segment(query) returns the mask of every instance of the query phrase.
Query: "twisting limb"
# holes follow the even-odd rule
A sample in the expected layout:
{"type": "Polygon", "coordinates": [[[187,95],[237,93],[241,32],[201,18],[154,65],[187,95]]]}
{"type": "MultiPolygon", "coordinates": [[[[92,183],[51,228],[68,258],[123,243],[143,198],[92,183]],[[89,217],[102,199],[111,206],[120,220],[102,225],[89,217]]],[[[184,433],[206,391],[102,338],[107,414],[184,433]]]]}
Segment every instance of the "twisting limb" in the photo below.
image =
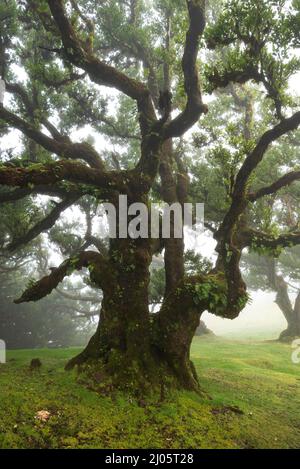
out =
{"type": "Polygon", "coordinates": [[[248,195],[248,199],[252,202],[257,200],[267,195],[273,194],[279,191],[280,189],[289,185],[296,181],[300,180],[300,171],[293,171],[291,172],[286,174],[280,178],[272,184],[268,186],[261,188],[255,192],[248,195]]]}
{"type": "Polygon", "coordinates": [[[91,185],[103,192],[110,192],[116,190],[128,191],[127,184],[124,180],[126,175],[130,178],[130,172],[125,171],[121,172],[112,171],[108,172],[92,169],[85,165],[78,162],[64,161],[58,161],[45,164],[40,164],[32,165],[26,168],[0,166],[0,184],[9,186],[26,188],[32,184],[43,185],[51,185],[64,180],[84,184],[91,185]]]}
{"type": "Polygon", "coordinates": [[[52,269],[51,274],[42,278],[42,279],[36,282],[25,291],[20,298],[14,301],[17,305],[25,302],[36,301],[50,294],[66,276],[71,275],[76,270],[81,270],[82,268],[92,266],[96,271],[98,281],[101,281],[102,272],[103,274],[103,283],[105,280],[105,273],[106,261],[100,254],[93,251],[86,251],[78,253],[78,255],[65,261],[57,268],[52,269]]]}
{"type": "MultiPolygon", "coordinates": [[[[184,77],[184,86],[187,98],[187,102],[184,111],[177,117],[173,120],[169,120],[169,114],[171,110],[171,97],[168,89],[166,90],[167,96],[167,102],[165,102],[164,110],[165,114],[162,119],[150,127],[152,131],[143,142],[141,158],[137,166],[137,169],[147,174],[151,179],[152,184],[159,168],[159,151],[161,144],[160,138],[167,141],[174,137],[180,137],[197,122],[202,113],[208,113],[208,107],[203,104],[197,67],[197,58],[200,38],[205,28],[205,0],[187,0],[187,4],[189,16],[189,29],[187,33],[184,52],[182,60],[182,66],[184,77]]],[[[169,83],[169,77],[165,77],[166,87],[169,83]]],[[[142,135],[145,136],[145,130],[142,125],[142,135]]],[[[147,125],[145,127],[147,132],[147,125]]]]}
{"type": "Polygon", "coordinates": [[[203,104],[197,67],[197,57],[199,49],[199,42],[205,28],[205,0],[187,0],[187,4],[189,15],[189,29],[186,36],[185,48],[182,61],[182,67],[184,75],[184,86],[187,97],[187,102],[184,111],[167,125],[164,134],[165,138],[178,137],[182,135],[198,121],[202,113],[208,113],[208,107],[203,104]]]}
{"type": "Polygon", "coordinates": [[[291,232],[282,234],[278,236],[273,236],[263,232],[257,230],[251,229],[247,229],[240,234],[241,243],[243,247],[254,245],[259,248],[267,248],[272,249],[288,247],[294,246],[300,244],[300,231],[291,232]]]}
{"type": "Polygon", "coordinates": [[[115,88],[136,100],[140,99],[146,90],[143,84],[135,80],[128,77],[111,66],[101,61],[96,57],[84,49],[82,43],[73,28],[66,14],[62,0],[47,0],[54,20],[60,32],[66,56],[75,65],[85,70],[89,75],[92,80],[99,84],[115,88]]]}
{"type": "Polygon", "coordinates": [[[282,136],[287,133],[297,129],[300,124],[300,111],[293,115],[289,118],[283,120],[277,125],[268,131],[261,137],[253,151],[248,156],[245,161],[237,176],[234,190],[236,195],[240,194],[244,191],[246,182],[251,174],[256,168],[261,161],[270,144],[276,141],[282,136]]]}
{"type": "Polygon", "coordinates": [[[222,224],[215,236],[217,239],[223,236],[226,231],[230,236],[230,232],[235,225],[239,217],[246,207],[248,203],[246,189],[249,178],[258,165],[262,160],[267,150],[271,144],[287,133],[297,129],[300,124],[300,112],[296,112],[293,116],[284,120],[271,129],[264,133],[251,153],[246,158],[242,166],[237,175],[232,196],[232,203],[230,208],[226,215],[222,224]]]}
{"type": "Polygon", "coordinates": [[[97,169],[104,169],[104,165],[99,155],[93,147],[86,143],[73,143],[68,140],[66,141],[59,141],[49,137],[21,118],[7,110],[0,107],[0,118],[4,120],[9,125],[21,131],[25,135],[40,145],[47,150],[63,158],[72,159],[80,159],[86,161],[91,166],[97,169]]]}
{"type": "Polygon", "coordinates": [[[42,233],[52,228],[62,213],[64,211],[72,205],[78,198],[78,196],[74,197],[69,197],[64,200],[56,205],[54,209],[42,220],[35,225],[24,235],[18,238],[13,240],[7,247],[8,251],[13,252],[22,246],[28,243],[34,239],[42,233]]]}
{"type": "Polygon", "coordinates": [[[140,123],[143,135],[148,132],[151,125],[156,119],[154,107],[150,96],[150,92],[144,84],[127,76],[113,67],[98,59],[91,51],[87,49],[79,38],[72,26],[66,14],[62,0],[47,0],[53,18],[60,33],[64,48],[64,54],[71,63],[87,72],[91,80],[98,84],[108,86],[116,89],[137,101],[138,107],[140,114],[140,123]]]}
{"type": "Polygon", "coordinates": [[[223,270],[226,275],[228,286],[228,302],[235,309],[238,299],[245,289],[245,285],[242,278],[239,266],[241,255],[240,245],[242,242],[238,241],[238,246],[236,245],[235,234],[235,229],[240,217],[245,210],[249,202],[247,195],[247,184],[251,175],[263,158],[270,144],[275,141],[283,135],[297,128],[300,124],[300,112],[297,112],[291,117],[282,121],[282,122],[266,132],[262,136],[253,150],[246,158],[242,166],[237,175],[232,195],[232,203],[219,229],[215,232],[214,237],[218,242],[216,249],[219,255],[216,266],[216,270],[223,270]],[[237,286],[240,285],[240,293],[237,286]]]}

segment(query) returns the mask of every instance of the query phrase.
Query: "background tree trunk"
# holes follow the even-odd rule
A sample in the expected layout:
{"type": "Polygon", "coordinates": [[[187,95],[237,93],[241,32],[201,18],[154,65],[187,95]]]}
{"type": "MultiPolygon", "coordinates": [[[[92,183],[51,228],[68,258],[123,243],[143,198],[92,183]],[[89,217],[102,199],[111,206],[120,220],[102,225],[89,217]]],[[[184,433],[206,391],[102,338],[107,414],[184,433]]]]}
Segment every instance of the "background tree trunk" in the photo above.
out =
{"type": "Polygon", "coordinates": [[[276,292],[276,297],[275,301],[278,306],[282,312],[287,322],[287,328],[283,331],[281,333],[278,340],[283,341],[288,341],[300,335],[300,291],[293,306],[292,302],[290,298],[288,284],[282,276],[277,274],[276,267],[276,263],[275,259],[268,259],[268,278],[270,285],[276,292]]]}
{"type": "Polygon", "coordinates": [[[199,325],[196,330],[195,336],[205,336],[209,335],[214,336],[214,334],[206,325],[204,321],[200,320],[199,325]]]}
{"type": "Polygon", "coordinates": [[[284,315],[287,322],[287,329],[282,332],[279,337],[279,341],[289,341],[296,337],[300,336],[300,294],[299,292],[295,302],[294,308],[288,296],[287,289],[287,285],[285,281],[285,287],[277,293],[276,302],[280,308],[284,315]]]}

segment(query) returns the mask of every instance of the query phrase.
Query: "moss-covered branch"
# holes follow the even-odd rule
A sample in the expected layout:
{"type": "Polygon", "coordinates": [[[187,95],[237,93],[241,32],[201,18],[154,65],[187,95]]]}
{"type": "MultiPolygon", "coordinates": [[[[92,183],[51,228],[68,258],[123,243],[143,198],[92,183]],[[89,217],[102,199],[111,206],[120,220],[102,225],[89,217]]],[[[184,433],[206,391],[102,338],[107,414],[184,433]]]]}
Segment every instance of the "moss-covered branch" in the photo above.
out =
{"type": "Polygon", "coordinates": [[[249,229],[241,233],[240,237],[242,241],[243,247],[251,246],[253,248],[259,250],[263,250],[267,254],[268,252],[272,254],[280,254],[281,250],[286,247],[291,247],[300,244],[300,231],[290,232],[281,234],[277,236],[273,236],[263,232],[253,229],[249,229]]]}
{"type": "Polygon", "coordinates": [[[248,155],[239,172],[236,179],[236,183],[234,189],[235,195],[240,195],[244,192],[246,184],[249,178],[249,177],[256,168],[263,158],[266,152],[270,145],[284,135],[290,132],[295,130],[299,127],[300,123],[300,112],[297,112],[289,118],[285,119],[277,125],[271,129],[264,133],[251,153],[248,155]]]}
{"type": "Polygon", "coordinates": [[[138,100],[148,92],[143,84],[127,76],[113,67],[99,60],[91,51],[87,51],[78,37],[67,16],[64,8],[62,0],[47,0],[54,20],[60,33],[64,48],[65,53],[67,57],[73,64],[87,72],[93,81],[101,85],[105,85],[109,87],[113,87],[124,93],[133,99],[138,100]]]}
{"type": "MultiPolygon", "coordinates": [[[[97,276],[99,281],[101,282],[101,268],[104,270],[106,263],[105,259],[98,253],[91,251],[86,251],[78,253],[78,255],[65,261],[57,268],[53,268],[50,274],[47,276],[29,286],[19,299],[15,300],[16,305],[26,302],[37,301],[51,293],[63,280],[67,276],[72,274],[76,270],[80,270],[85,267],[89,268],[93,271],[97,271],[98,275],[97,276]]],[[[104,273],[102,277],[106,277],[104,273]]]]}
{"type": "Polygon", "coordinates": [[[300,180],[300,171],[293,171],[286,174],[270,185],[261,188],[255,192],[248,195],[248,199],[252,202],[253,202],[267,195],[273,194],[277,192],[284,187],[288,186],[294,182],[300,180]]]}
{"type": "Polygon", "coordinates": [[[197,66],[197,59],[200,39],[205,29],[205,0],[187,0],[187,4],[189,16],[189,29],[187,33],[184,52],[182,60],[182,68],[184,76],[184,87],[187,98],[186,107],[182,113],[168,124],[165,130],[165,138],[178,137],[182,135],[198,121],[202,113],[207,113],[208,109],[203,103],[197,66]]]}
{"type": "Polygon", "coordinates": [[[231,205],[219,229],[215,234],[215,238],[219,240],[223,239],[223,241],[230,244],[230,242],[232,231],[240,216],[244,211],[247,206],[249,201],[246,192],[249,179],[263,158],[270,145],[284,135],[292,131],[297,129],[300,124],[300,112],[297,112],[289,118],[285,119],[277,125],[263,134],[254,148],[246,158],[237,175],[233,191],[231,205]]]}
{"type": "Polygon", "coordinates": [[[18,167],[0,166],[0,185],[33,189],[32,185],[45,186],[50,186],[62,181],[66,181],[93,186],[104,193],[110,192],[116,190],[120,190],[127,191],[127,183],[130,175],[127,171],[119,172],[113,171],[107,172],[90,168],[82,163],[64,160],[45,164],[34,164],[26,168],[18,167]]]}
{"type": "Polygon", "coordinates": [[[88,163],[92,167],[100,170],[104,170],[104,165],[99,155],[93,147],[86,143],[72,143],[68,137],[62,140],[59,140],[49,137],[26,121],[8,110],[0,106],[0,119],[2,119],[10,126],[21,131],[24,135],[33,140],[48,151],[64,158],[76,160],[83,160],[88,163]]]}

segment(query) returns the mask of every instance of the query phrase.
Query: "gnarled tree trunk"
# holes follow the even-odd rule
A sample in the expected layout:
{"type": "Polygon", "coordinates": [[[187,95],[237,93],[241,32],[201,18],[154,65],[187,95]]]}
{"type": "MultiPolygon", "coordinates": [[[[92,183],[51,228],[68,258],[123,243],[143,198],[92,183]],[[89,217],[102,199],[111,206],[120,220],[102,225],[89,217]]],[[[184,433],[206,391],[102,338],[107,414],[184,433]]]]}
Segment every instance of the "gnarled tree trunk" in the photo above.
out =
{"type": "MultiPolygon", "coordinates": [[[[166,298],[161,311],[152,321],[148,308],[149,267],[151,259],[151,243],[147,240],[132,240],[113,240],[110,252],[110,271],[104,284],[101,279],[101,286],[103,293],[102,306],[98,328],[85,350],[67,364],[66,368],[70,369],[77,365],[81,365],[86,362],[98,362],[105,372],[113,381],[116,386],[127,386],[131,381],[134,387],[152,385],[162,386],[166,377],[174,378],[179,385],[192,389],[198,389],[198,384],[194,368],[191,364],[189,356],[191,343],[203,309],[195,306],[189,292],[185,293],[183,283],[181,289],[173,289],[166,298]]],[[[93,281],[97,283],[97,276],[92,274],[93,281]]]]}
{"type": "Polygon", "coordinates": [[[271,286],[276,292],[276,297],[275,301],[278,306],[282,312],[287,322],[287,328],[283,331],[281,333],[278,340],[283,341],[289,341],[296,337],[300,336],[300,291],[293,306],[293,304],[290,298],[288,284],[283,277],[277,273],[276,268],[276,263],[275,259],[268,259],[268,280],[271,286]]]}
{"type": "Polygon", "coordinates": [[[279,339],[281,341],[288,341],[292,340],[296,337],[300,337],[300,291],[293,306],[288,294],[287,284],[281,276],[280,282],[280,286],[277,291],[276,302],[279,307],[284,315],[287,322],[287,328],[280,334],[279,339]]]}

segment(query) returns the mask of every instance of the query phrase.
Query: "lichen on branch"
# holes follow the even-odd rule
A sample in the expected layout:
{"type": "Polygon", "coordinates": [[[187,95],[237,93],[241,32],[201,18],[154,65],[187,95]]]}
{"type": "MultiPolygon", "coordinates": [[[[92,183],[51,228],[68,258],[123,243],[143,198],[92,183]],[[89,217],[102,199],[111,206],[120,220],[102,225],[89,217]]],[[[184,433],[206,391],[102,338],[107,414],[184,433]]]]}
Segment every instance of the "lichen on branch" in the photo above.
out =
{"type": "MultiPolygon", "coordinates": [[[[25,291],[20,298],[14,301],[17,305],[26,302],[37,301],[51,293],[63,280],[67,276],[71,275],[76,270],[80,270],[83,268],[89,268],[96,271],[98,280],[101,284],[101,273],[99,269],[104,271],[106,264],[106,262],[102,255],[93,251],[84,251],[73,257],[63,262],[59,267],[51,269],[51,273],[40,280],[32,283],[29,286],[25,291]]],[[[104,273],[102,277],[106,277],[104,273]]]]}

